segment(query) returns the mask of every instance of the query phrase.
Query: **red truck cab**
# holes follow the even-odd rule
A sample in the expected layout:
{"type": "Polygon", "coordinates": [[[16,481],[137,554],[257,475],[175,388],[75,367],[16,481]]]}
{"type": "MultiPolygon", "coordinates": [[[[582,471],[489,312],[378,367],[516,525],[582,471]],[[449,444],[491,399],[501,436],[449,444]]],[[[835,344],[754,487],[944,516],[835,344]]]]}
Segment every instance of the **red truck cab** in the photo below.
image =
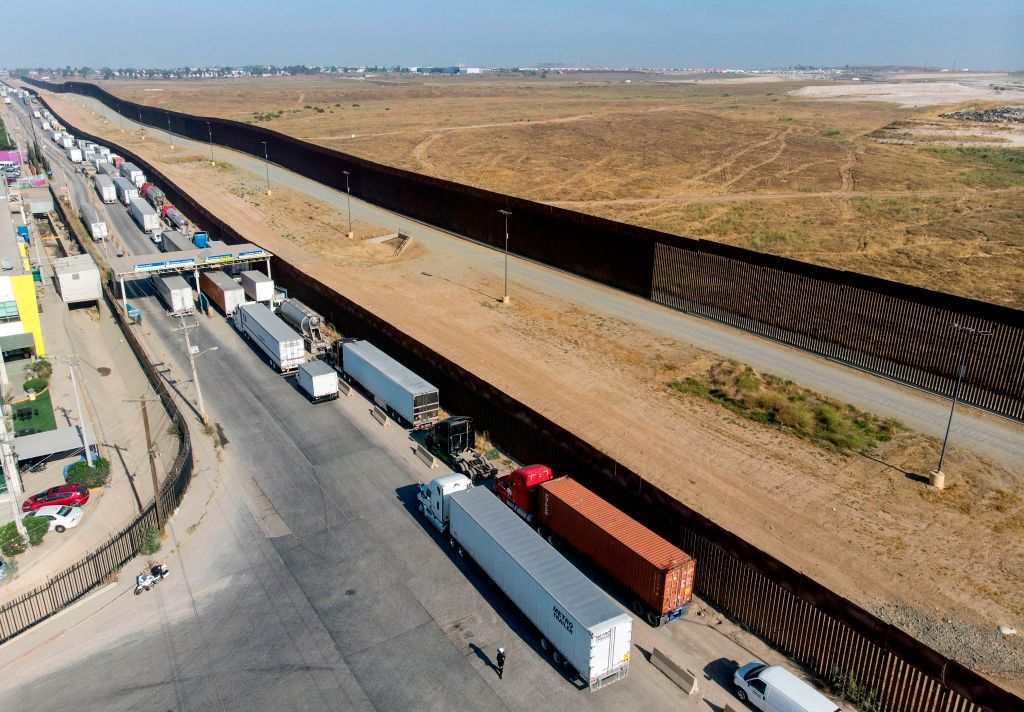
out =
{"type": "Polygon", "coordinates": [[[496,481],[494,491],[503,502],[531,525],[535,523],[535,517],[537,494],[537,486],[552,479],[552,471],[550,467],[540,464],[525,466],[496,481]]]}

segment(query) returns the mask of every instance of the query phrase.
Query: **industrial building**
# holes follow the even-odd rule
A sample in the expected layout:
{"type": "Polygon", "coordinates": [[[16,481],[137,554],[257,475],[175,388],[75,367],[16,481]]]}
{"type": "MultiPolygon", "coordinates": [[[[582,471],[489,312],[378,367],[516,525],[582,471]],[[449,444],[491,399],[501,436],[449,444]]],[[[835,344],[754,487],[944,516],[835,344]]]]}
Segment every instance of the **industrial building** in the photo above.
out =
{"type": "Polygon", "coordinates": [[[5,359],[17,359],[32,356],[41,357],[45,356],[34,277],[27,255],[28,237],[27,226],[15,227],[14,215],[7,199],[0,208],[0,349],[5,359]]]}

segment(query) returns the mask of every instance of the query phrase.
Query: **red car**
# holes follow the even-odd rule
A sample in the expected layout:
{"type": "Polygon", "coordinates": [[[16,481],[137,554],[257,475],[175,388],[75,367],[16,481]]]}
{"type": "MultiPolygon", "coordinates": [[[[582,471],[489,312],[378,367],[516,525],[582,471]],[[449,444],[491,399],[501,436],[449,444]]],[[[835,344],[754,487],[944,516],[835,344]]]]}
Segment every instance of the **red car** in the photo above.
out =
{"type": "Polygon", "coordinates": [[[85,486],[77,485],[64,485],[51,488],[28,498],[23,502],[22,507],[23,512],[29,512],[45,506],[57,505],[80,506],[88,502],[89,498],[89,490],[85,486]]]}

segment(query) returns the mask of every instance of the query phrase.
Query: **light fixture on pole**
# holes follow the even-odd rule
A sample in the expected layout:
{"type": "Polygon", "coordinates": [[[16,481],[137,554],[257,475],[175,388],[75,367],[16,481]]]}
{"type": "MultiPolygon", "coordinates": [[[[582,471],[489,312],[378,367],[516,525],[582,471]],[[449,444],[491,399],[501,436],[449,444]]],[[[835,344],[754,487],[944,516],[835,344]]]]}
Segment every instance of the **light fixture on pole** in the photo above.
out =
{"type": "Polygon", "coordinates": [[[347,206],[348,224],[348,231],[347,235],[348,239],[352,239],[354,235],[352,227],[351,204],[350,183],[349,179],[350,175],[350,171],[343,171],[346,181],[347,206]]]}
{"type": "Polygon", "coordinates": [[[509,218],[512,213],[509,210],[501,209],[498,212],[504,216],[505,230],[505,249],[504,272],[504,294],[502,300],[504,304],[510,303],[510,299],[508,289],[508,249],[509,237],[508,222],[509,218]]]}
{"type": "Polygon", "coordinates": [[[929,480],[930,484],[939,489],[944,489],[944,478],[943,465],[956,406],[959,399],[970,350],[976,337],[988,337],[993,335],[993,331],[984,331],[974,327],[970,327],[960,324],[954,323],[949,325],[956,332],[964,335],[957,377],[952,400],[951,407],[937,469],[931,472],[929,480]]]}
{"type": "Polygon", "coordinates": [[[269,158],[268,154],[267,141],[260,141],[263,145],[265,160],[266,175],[267,187],[267,196],[271,196],[271,191],[269,173],[269,158]]]}
{"type": "Polygon", "coordinates": [[[208,129],[209,141],[211,161],[211,166],[215,166],[212,138],[212,131],[211,122],[206,122],[208,129]]]}

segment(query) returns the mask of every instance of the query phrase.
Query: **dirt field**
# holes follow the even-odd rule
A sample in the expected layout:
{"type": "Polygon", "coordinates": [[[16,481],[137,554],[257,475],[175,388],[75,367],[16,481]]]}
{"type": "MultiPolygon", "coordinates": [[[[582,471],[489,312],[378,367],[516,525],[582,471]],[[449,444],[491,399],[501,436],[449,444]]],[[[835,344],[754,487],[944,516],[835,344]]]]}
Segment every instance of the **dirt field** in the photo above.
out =
{"type": "Polygon", "coordinates": [[[104,87],[121,96],[149,104],[247,121],[381,162],[671,232],[696,236],[1024,308],[1024,167],[1006,158],[1020,153],[1014,140],[1001,141],[1000,126],[972,127],[949,121],[937,138],[927,139],[938,114],[968,103],[1008,102],[1022,89],[994,92],[990,84],[1015,81],[1004,76],[931,76],[945,81],[840,84],[767,76],[731,80],[637,74],[579,78],[571,75],[528,79],[477,78],[403,79],[387,76],[352,79],[271,78],[229,81],[103,83],[104,87]],[[959,146],[993,145],[985,156],[958,151],[959,146]],[[901,121],[926,136],[910,140],[899,133],[901,121]]]}
{"type": "Polygon", "coordinates": [[[399,256],[376,246],[334,238],[344,215],[286,189],[264,196],[261,176],[183,158],[181,147],[171,155],[165,144],[117,132],[62,96],[48,97],[61,115],[142,154],[253,242],[270,249],[430,346],[575,432],[721,524],[860,603],[883,612],[948,653],[999,678],[1024,685],[1024,649],[1019,638],[1004,643],[994,632],[996,623],[1019,625],[1024,615],[1024,484],[1017,474],[954,446],[947,459],[950,485],[944,493],[931,492],[918,481],[938,458],[937,441],[903,431],[868,456],[839,454],[734,415],[718,405],[674,391],[668,384],[707,372],[718,357],[543,293],[524,295],[505,308],[486,294],[500,294],[500,284],[464,264],[454,264],[421,245],[399,256]],[[531,353],[530,360],[495,358],[494,354],[531,353]],[[973,631],[968,644],[959,631],[973,631]]]}

